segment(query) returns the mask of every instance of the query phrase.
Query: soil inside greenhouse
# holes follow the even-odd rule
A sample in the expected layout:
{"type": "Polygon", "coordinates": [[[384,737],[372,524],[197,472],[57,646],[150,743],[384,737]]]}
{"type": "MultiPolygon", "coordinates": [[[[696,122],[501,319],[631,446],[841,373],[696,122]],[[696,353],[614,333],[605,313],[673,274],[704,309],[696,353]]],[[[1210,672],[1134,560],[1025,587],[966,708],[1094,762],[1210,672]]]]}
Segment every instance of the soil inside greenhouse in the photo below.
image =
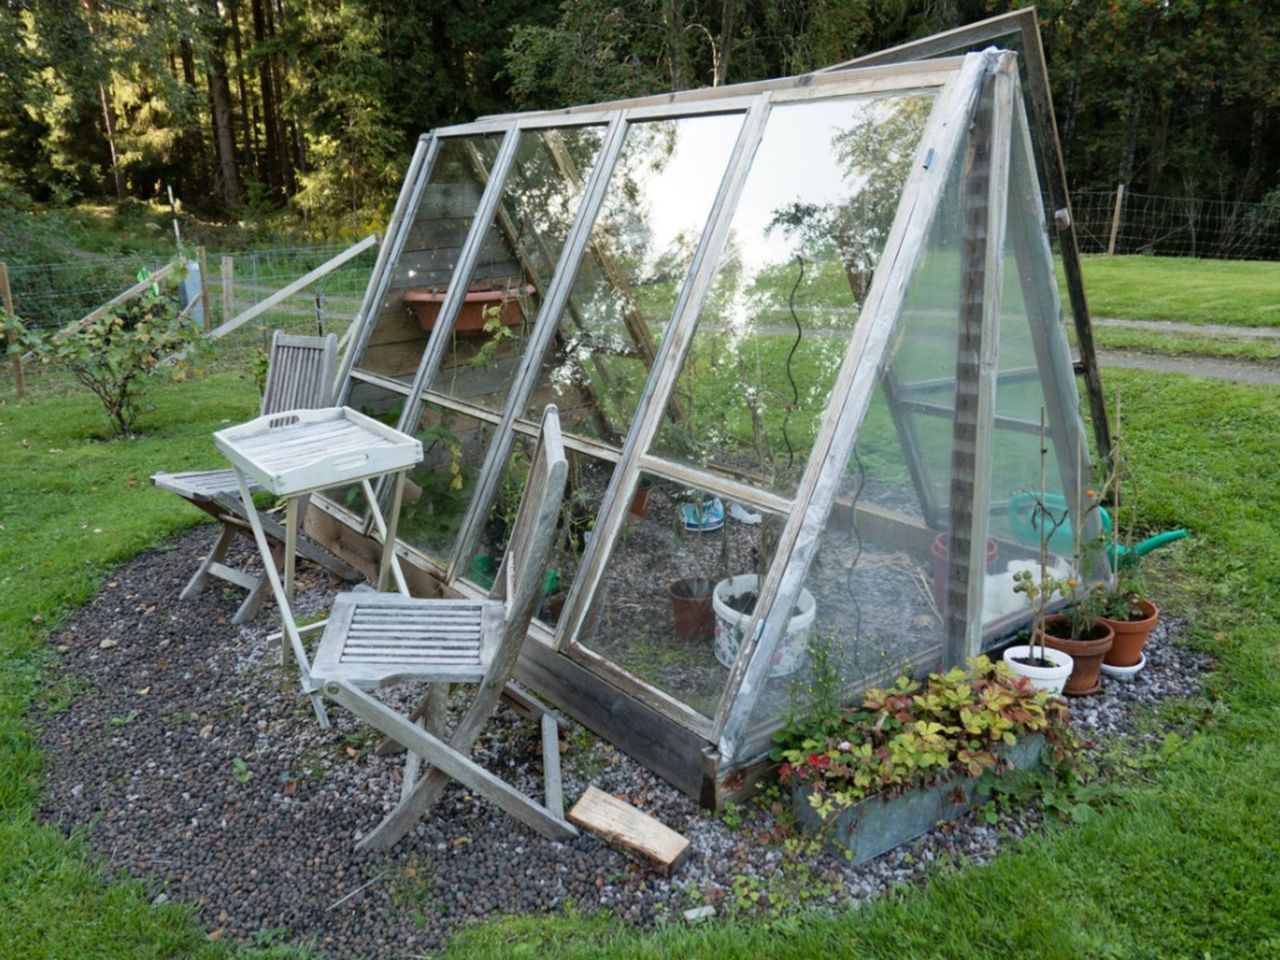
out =
{"type": "MultiPolygon", "coordinates": [[[[689,838],[692,853],[670,878],[662,876],[587,833],[565,842],[547,841],[456,784],[389,854],[358,854],[352,846],[398,798],[401,758],[377,756],[372,730],[335,706],[331,730],[320,730],[292,671],[281,668],[270,609],[246,628],[229,623],[242,597],[238,590],[211,590],[186,602],[175,598],[215,534],[203,526],[123,565],[107,578],[99,594],[51,636],[60,663],[49,679],[65,706],[38,716],[46,779],[39,816],[68,832],[81,831],[108,871],[122,870],[146,883],[153,899],[189,902],[212,935],[240,942],[310,943],[321,955],[384,957],[418,954],[440,947],[458,928],[499,914],[607,910],[628,922],[649,926],[706,904],[722,913],[855,905],[905,882],[921,882],[939,862],[983,862],[1003,843],[1035,827],[1034,813],[1003,813],[995,825],[970,815],[857,868],[811,845],[785,846],[786,825],[765,802],[714,815],[575,723],[563,733],[565,799],[571,804],[591,785],[623,798],[689,838]],[[748,887],[758,896],[745,900],[734,892],[748,887]]],[[[1147,667],[1130,681],[1107,680],[1103,694],[1071,702],[1073,721],[1085,737],[1100,743],[1119,735],[1135,736],[1134,708],[1166,698],[1195,696],[1206,659],[1175,642],[1162,624],[1147,644],[1147,667]]],[[[541,794],[539,737],[535,725],[501,709],[474,750],[476,760],[534,796],[541,794]]],[[[300,617],[320,615],[339,586],[325,573],[303,566],[296,607],[300,617]]],[[[414,691],[392,687],[384,698],[403,709],[411,705],[414,691]]],[[[1164,731],[1154,722],[1140,736],[1158,739],[1164,731]]]]}

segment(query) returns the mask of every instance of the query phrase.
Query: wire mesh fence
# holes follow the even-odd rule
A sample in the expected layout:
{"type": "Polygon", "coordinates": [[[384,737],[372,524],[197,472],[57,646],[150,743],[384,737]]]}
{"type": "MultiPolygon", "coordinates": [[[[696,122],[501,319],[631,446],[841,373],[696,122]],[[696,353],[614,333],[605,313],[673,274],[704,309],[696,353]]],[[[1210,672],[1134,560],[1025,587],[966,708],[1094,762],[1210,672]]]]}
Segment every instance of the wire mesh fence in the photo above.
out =
{"type": "Polygon", "coordinates": [[[1119,190],[1108,192],[1080,192],[1072,195],[1072,205],[1081,253],[1106,253],[1251,260],[1280,260],[1280,204],[1270,204],[1148,195],[1119,190]]]}
{"type": "MultiPolygon", "coordinates": [[[[59,264],[8,264],[14,311],[29,326],[51,332],[68,326],[166,265],[172,258],[149,254],[116,258],[87,257],[59,264]]],[[[255,349],[264,348],[273,329],[296,333],[335,332],[341,337],[357,313],[378,252],[374,245],[290,296],[220,340],[207,343],[201,355],[201,366],[212,369],[248,369],[247,358],[255,349]]],[[[210,251],[205,254],[206,324],[209,329],[219,326],[348,249],[345,243],[302,247],[280,247],[232,251],[210,251]]],[[[58,393],[73,383],[69,373],[59,368],[28,364],[25,386],[36,393],[58,393]]],[[[9,363],[0,366],[0,380],[11,390],[13,374],[9,363]]]]}

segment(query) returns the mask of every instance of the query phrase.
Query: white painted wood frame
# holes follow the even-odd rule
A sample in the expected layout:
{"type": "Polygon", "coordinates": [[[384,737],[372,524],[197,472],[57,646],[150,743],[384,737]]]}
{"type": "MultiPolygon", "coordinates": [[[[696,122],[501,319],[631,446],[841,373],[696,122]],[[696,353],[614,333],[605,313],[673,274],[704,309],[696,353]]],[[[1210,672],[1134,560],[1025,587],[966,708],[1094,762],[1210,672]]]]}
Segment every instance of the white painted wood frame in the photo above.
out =
{"type": "Polygon", "coordinates": [[[804,507],[790,514],[777,548],[777,559],[762,581],[752,625],[748,627],[716,718],[716,734],[722,764],[731,765],[739,759],[735,753],[766,681],[774,650],[781,640],[836,495],[840,476],[848,460],[876,388],[883,363],[898,328],[908,286],[922,258],[927,237],[971,119],[983,80],[995,61],[990,54],[971,54],[940,94],[927,123],[888,238],[842,366],[795,500],[804,507]]]}

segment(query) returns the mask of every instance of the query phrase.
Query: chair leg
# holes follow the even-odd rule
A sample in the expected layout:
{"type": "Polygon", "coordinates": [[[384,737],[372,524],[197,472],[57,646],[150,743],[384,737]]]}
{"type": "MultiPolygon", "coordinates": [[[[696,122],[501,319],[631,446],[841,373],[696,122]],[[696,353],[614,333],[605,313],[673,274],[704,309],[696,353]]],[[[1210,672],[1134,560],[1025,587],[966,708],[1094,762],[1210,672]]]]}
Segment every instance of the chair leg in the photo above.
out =
{"type": "Polygon", "coordinates": [[[210,568],[223,560],[236,534],[236,528],[232,525],[223,523],[219,535],[214,545],[179,595],[179,600],[187,600],[199,594],[204,588],[210,575],[210,568]]]}
{"type": "Polygon", "coordinates": [[[544,776],[544,806],[555,816],[563,820],[564,808],[559,746],[559,727],[554,716],[545,712],[540,719],[544,776]]]}
{"type": "MultiPolygon", "coordinates": [[[[439,720],[440,726],[434,729],[428,723],[427,728],[433,735],[441,736],[447,713],[448,701],[454,685],[448,682],[430,685],[428,692],[419,702],[410,715],[410,719],[416,722],[427,716],[430,709],[438,709],[440,714],[439,720]],[[439,707],[433,707],[432,697],[438,688],[442,688],[439,694],[440,702],[439,707]]],[[[375,749],[375,754],[380,757],[392,756],[405,750],[403,745],[388,737],[384,737],[375,749]]]]}
{"type": "MultiPolygon", "coordinates": [[[[447,708],[450,684],[446,683],[436,683],[429,686],[428,692],[409,718],[437,738],[442,737],[447,719],[447,708]]],[[[408,797],[417,781],[421,764],[420,755],[407,750],[401,790],[401,802],[408,797]]],[[[388,737],[379,746],[378,751],[379,755],[384,755],[382,748],[387,745],[400,746],[388,737]]]]}
{"type": "MultiPolygon", "coordinates": [[[[331,681],[325,685],[325,693],[355,714],[404,745],[432,766],[431,773],[419,780],[414,790],[433,780],[436,774],[455,780],[494,803],[509,814],[550,839],[564,839],[577,835],[577,830],[570,824],[450,746],[368,694],[345,682],[331,681]]],[[[383,828],[387,820],[357,844],[357,850],[387,849],[407,833],[415,818],[411,818],[405,826],[393,835],[383,828]]]]}
{"type": "MultiPolygon", "coordinates": [[[[270,590],[266,577],[260,576],[255,578],[255,582],[232,619],[232,623],[238,625],[251,621],[261,609],[270,590]]],[[[277,550],[273,548],[273,556],[277,556],[277,550]]]]}

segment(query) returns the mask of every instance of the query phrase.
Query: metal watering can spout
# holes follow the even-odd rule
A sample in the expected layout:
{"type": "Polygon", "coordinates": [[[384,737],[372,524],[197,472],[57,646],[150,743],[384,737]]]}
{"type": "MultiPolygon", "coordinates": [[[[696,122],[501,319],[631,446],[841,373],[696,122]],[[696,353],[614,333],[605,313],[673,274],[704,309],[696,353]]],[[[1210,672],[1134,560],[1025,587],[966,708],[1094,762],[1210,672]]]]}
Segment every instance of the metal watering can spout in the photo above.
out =
{"type": "Polygon", "coordinates": [[[1157,548],[1187,537],[1189,532],[1184,528],[1160,533],[1132,546],[1121,545],[1113,549],[1108,545],[1108,554],[1113,565],[1127,565],[1135,562],[1157,548]]]}

